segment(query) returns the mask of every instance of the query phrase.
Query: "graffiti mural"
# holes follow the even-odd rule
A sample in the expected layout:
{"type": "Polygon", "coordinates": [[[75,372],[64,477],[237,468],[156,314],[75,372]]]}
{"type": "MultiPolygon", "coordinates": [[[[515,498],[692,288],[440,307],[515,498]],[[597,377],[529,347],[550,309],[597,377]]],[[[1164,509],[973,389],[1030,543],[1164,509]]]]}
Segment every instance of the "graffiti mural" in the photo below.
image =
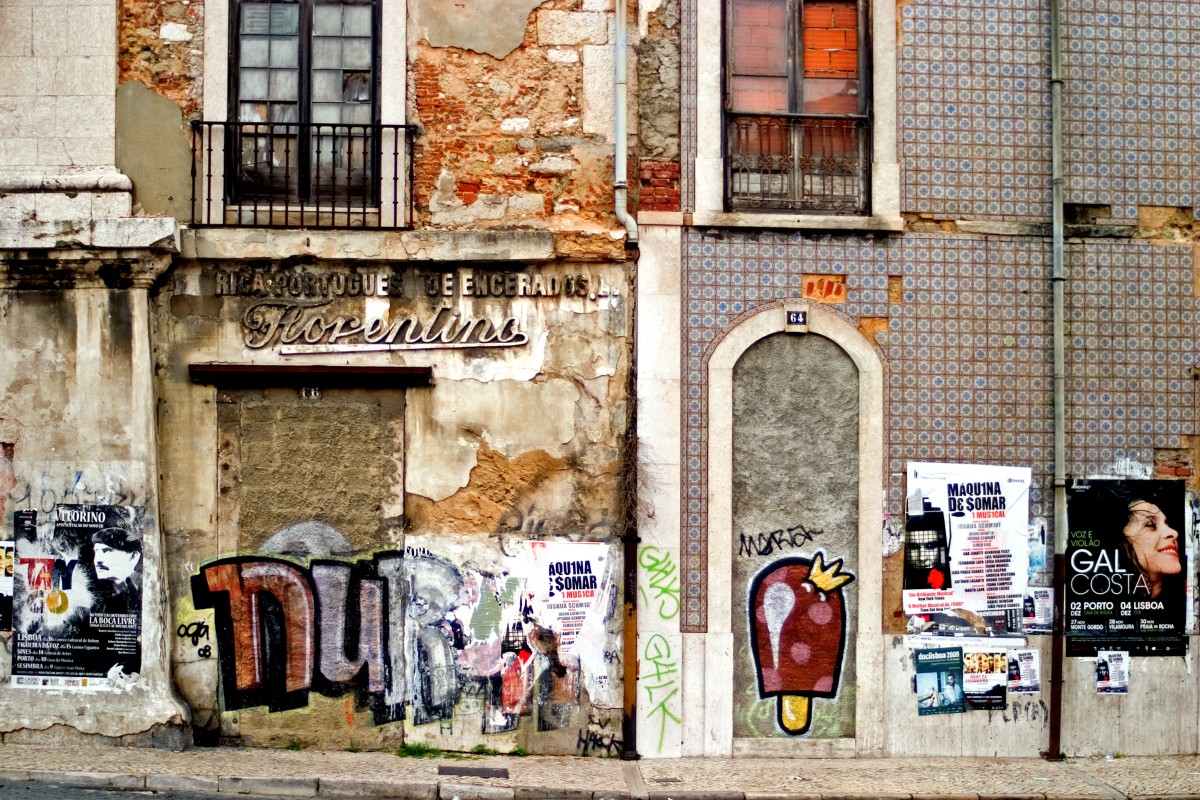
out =
{"type": "MultiPolygon", "coordinates": [[[[311,692],[333,697],[355,694],[361,707],[370,708],[376,725],[410,718],[413,725],[444,724],[467,711],[482,717],[481,734],[514,731],[522,717],[535,717],[538,731],[566,728],[580,708],[581,686],[607,688],[610,683],[604,653],[616,616],[616,588],[611,575],[608,544],[527,542],[519,554],[456,561],[419,544],[354,561],[320,558],[291,560],[272,556],[240,556],[209,562],[191,579],[194,607],[214,610],[213,634],[225,711],[263,706],[274,712],[307,706],[311,692]]],[[[199,630],[184,627],[181,634],[200,639],[199,630]]]]}
{"type": "Polygon", "coordinates": [[[789,558],[772,563],[755,577],[750,588],[750,626],[751,651],[757,668],[759,697],[777,697],[778,725],[791,735],[805,734],[811,727],[811,698],[833,698],[837,696],[846,644],[847,620],[842,587],[854,580],[853,574],[841,571],[843,563],[841,559],[825,564],[825,554],[818,550],[811,558],[789,558]]]}

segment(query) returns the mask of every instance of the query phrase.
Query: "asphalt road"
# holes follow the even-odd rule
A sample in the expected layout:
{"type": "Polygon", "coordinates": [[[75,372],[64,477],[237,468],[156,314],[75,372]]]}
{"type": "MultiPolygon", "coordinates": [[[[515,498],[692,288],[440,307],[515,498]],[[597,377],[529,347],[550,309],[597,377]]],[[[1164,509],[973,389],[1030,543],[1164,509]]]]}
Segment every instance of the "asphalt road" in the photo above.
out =
{"type": "MultiPolygon", "coordinates": [[[[155,792],[143,790],[118,790],[85,788],[74,786],[57,786],[52,784],[29,781],[0,781],[0,800],[229,800],[230,794],[177,792],[155,792]]],[[[261,800],[252,796],[239,795],[240,800],[261,800]]]]}

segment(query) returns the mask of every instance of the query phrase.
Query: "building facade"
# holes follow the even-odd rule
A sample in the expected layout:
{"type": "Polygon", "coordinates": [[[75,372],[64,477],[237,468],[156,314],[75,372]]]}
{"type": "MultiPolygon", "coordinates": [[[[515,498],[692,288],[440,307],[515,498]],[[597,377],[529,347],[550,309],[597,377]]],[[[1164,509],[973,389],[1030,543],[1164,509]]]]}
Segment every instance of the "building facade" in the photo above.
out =
{"type": "Polygon", "coordinates": [[[6,134],[4,164],[5,356],[13,377],[3,388],[6,513],[16,561],[0,724],[13,742],[87,735],[118,743],[394,748],[404,743],[451,749],[614,754],[622,749],[623,536],[627,533],[632,371],[632,266],[614,187],[615,17],[611,3],[540,3],[237,2],[14,6],[3,11],[6,134]],[[70,19],[70,37],[48,37],[58,18],[70,19]]]}
{"type": "Polygon", "coordinates": [[[0,270],[3,280],[0,470],[11,581],[0,580],[0,720],[4,741],[390,748],[402,745],[606,756],[1143,754],[1200,752],[1200,697],[1185,653],[1195,647],[1196,287],[1195,97],[1200,13],[1191,3],[1114,0],[659,0],[620,7],[607,0],[192,2],[57,2],[0,8],[0,270]],[[1021,599],[1055,597],[1070,626],[1066,579],[1085,573],[1087,486],[1150,481],[1174,492],[1158,539],[1178,590],[1146,601],[1170,607],[1162,652],[1140,631],[1104,641],[1125,681],[1101,680],[1096,647],[1025,620],[1001,597],[997,615],[921,611],[904,563],[913,558],[927,464],[961,479],[976,510],[1009,513],[1018,537],[993,556],[1021,599]],[[952,680],[928,696],[920,654],[947,651],[959,681],[995,674],[1002,654],[1041,676],[999,695],[955,699],[952,680]]]}
{"type": "MultiPolygon", "coordinates": [[[[680,54],[678,136],[670,149],[642,140],[643,160],[637,327],[640,541],[638,748],[641,755],[1002,755],[1196,752],[1198,687],[1185,658],[1126,651],[1128,695],[1099,692],[1097,650],[1081,656],[1071,633],[1106,624],[1123,597],[1088,596],[1084,487],[1148,480],[1177,492],[1166,550],[1184,552],[1195,459],[1194,118],[1196,6],[1188,3],[1059,2],[872,2],[679,0],[643,33],[680,54]],[[909,607],[904,562],[920,512],[918,484],[926,471],[969,474],[1029,470],[1019,581],[1030,600],[1052,594],[1055,540],[1066,573],[1092,622],[1065,606],[1066,655],[1060,658],[1051,635],[1013,626],[999,639],[922,637],[939,616],[909,607]],[[950,715],[925,691],[918,653],[960,646],[971,674],[980,648],[1014,659],[1026,647],[1040,666],[1040,687],[950,715]],[[815,571],[835,561],[852,582],[817,584],[829,623],[803,622],[815,571]],[[1055,248],[1055,160],[1062,164],[1061,248],[1055,248]],[[1062,343],[1061,400],[1055,399],[1055,329],[1062,343]],[[1057,517],[1056,477],[1072,513],[1057,517]],[[840,641],[821,627],[843,621],[840,641]]],[[[1195,646],[1194,594],[1189,588],[1174,600],[1177,647],[1195,646]]],[[[1100,567],[1091,559],[1093,574],[1133,576],[1130,563],[1100,567]]],[[[1171,569],[1194,581],[1194,560],[1173,559],[1171,569]]],[[[986,622],[962,613],[964,633],[982,633],[986,622]]]]}

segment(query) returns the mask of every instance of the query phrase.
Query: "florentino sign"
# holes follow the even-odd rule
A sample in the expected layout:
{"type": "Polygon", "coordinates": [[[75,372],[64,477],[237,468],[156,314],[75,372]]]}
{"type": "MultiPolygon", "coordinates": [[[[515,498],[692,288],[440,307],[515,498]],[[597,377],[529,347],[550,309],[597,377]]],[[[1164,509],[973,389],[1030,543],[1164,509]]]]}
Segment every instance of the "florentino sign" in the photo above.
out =
{"type": "Polygon", "coordinates": [[[307,303],[273,300],[256,303],[248,308],[242,320],[245,331],[244,344],[253,350],[277,345],[282,354],[410,349],[502,347],[520,346],[528,342],[528,335],[519,328],[519,321],[514,315],[498,319],[473,318],[444,306],[438,308],[430,319],[417,314],[372,317],[331,313],[330,301],[307,303]]]}
{"type": "Polygon", "coordinates": [[[247,298],[250,303],[242,315],[245,346],[251,349],[276,348],[283,354],[350,352],[422,349],[515,347],[528,343],[529,337],[506,302],[504,315],[476,315],[453,300],[540,298],[564,297],[596,300],[610,293],[587,274],[465,269],[434,271],[415,269],[389,270],[311,270],[277,267],[216,271],[216,296],[247,298]],[[416,302],[396,314],[393,303],[403,297],[416,302]],[[356,299],[364,305],[363,313],[347,304],[356,299]]]}

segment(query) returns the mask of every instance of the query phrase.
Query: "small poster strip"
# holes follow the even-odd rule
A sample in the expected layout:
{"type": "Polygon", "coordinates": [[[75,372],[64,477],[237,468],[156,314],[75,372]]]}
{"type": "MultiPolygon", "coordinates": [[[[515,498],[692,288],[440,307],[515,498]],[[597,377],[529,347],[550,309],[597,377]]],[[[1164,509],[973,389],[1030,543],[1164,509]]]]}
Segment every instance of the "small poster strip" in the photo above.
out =
{"type": "Polygon", "coordinates": [[[1103,650],[1097,652],[1096,663],[1096,692],[1102,694],[1128,694],[1129,653],[1124,651],[1113,651],[1103,650]]]}

